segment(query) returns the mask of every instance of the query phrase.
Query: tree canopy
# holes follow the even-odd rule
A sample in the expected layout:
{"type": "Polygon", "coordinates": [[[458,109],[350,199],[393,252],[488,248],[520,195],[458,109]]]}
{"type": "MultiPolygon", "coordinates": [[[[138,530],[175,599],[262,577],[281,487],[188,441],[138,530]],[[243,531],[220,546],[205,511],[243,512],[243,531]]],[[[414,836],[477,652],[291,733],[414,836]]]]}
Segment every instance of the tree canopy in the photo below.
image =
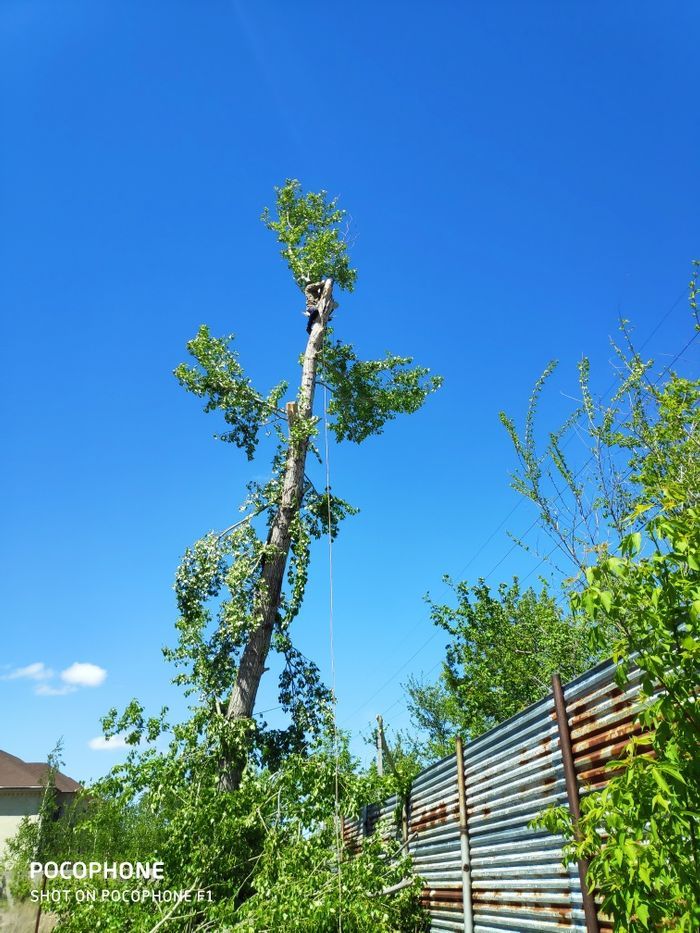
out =
{"type": "MultiPolygon", "coordinates": [[[[241,450],[248,460],[270,455],[269,477],[251,480],[239,510],[226,529],[209,531],[187,548],[175,575],[176,643],[163,651],[188,699],[189,713],[183,721],[171,721],[167,709],[148,713],[136,698],[123,711],[111,710],[102,721],[106,737],[122,736],[130,748],[127,760],[91,788],[70,819],[58,823],[45,848],[60,858],[138,857],[164,860],[169,888],[210,891],[211,899],[162,909],[156,900],[135,904],[66,903],[57,908],[60,931],[154,931],[167,921],[167,930],[277,930],[282,928],[336,931],[340,914],[345,931],[421,929],[416,881],[386,894],[408,871],[407,860],[392,841],[372,840],[352,862],[345,859],[339,835],[342,816],[391,792],[397,780],[359,769],[334,721],[334,699],[314,660],[304,656],[293,642],[293,623],[302,605],[309,578],[312,539],[336,536],[344,519],[358,510],[315,479],[313,465],[320,415],[315,404],[316,386],[322,380],[331,397],[326,418],[336,439],[360,443],[401,414],[416,412],[442,381],[406,356],[388,355],[382,360],[361,360],[351,345],[331,337],[330,320],[337,308],[333,288],[352,291],[358,273],[350,266],[343,211],[324,191],[303,193],[299,181],[289,180],[277,189],[275,210],[265,210],[262,220],[276,235],[295,285],[305,291],[309,319],[298,387],[290,399],[284,380],[263,393],[249,379],[230,336],[216,338],[204,324],[188,344],[190,360],[175,368],[176,380],[224,423],[219,439],[241,450]],[[254,713],[257,693],[271,650],[282,658],[277,695],[288,725],[274,729],[254,713]]],[[[35,830],[27,824],[15,847],[15,855],[31,858],[35,830]]]]}
{"type": "Polygon", "coordinates": [[[413,678],[408,683],[409,708],[415,725],[425,737],[421,751],[428,759],[449,754],[453,749],[455,735],[460,734],[466,739],[476,737],[550,692],[552,673],[559,673],[567,680],[589,667],[594,656],[587,627],[581,618],[571,616],[563,611],[545,587],[538,592],[531,588],[523,591],[517,579],[510,584],[501,583],[495,592],[482,580],[472,587],[465,582],[450,583],[455,599],[455,604],[430,604],[431,621],[449,635],[442,672],[436,683],[425,683],[413,678]]]}

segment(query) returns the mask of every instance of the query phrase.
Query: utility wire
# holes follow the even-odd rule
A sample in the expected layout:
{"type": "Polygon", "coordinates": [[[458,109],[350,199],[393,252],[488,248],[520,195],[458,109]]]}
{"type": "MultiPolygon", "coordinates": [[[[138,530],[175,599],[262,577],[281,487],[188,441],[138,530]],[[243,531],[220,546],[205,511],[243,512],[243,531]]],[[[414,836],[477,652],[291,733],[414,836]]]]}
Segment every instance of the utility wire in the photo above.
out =
{"type": "MultiPolygon", "coordinates": [[[[385,716],[393,709],[400,704],[406,704],[406,698],[401,696],[389,706],[384,709],[383,714],[385,716]]],[[[444,663],[441,658],[437,663],[432,666],[423,676],[428,677],[444,663]]]]}
{"type": "MultiPolygon", "coordinates": [[[[496,527],[482,543],[465,565],[457,571],[457,576],[461,576],[485,549],[514,513],[523,503],[524,499],[521,497],[496,527]]],[[[639,353],[643,350],[676,308],[686,293],[685,288],[679,294],[639,347],[639,353]]],[[[606,398],[619,382],[614,378],[611,383],[602,395],[601,400],[606,398]]],[[[486,576],[490,576],[515,548],[511,548],[486,576]]],[[[539,519],[536,519],[523,534],[523,538],[530,532],[539,519]]],[[[571,442],[573,435],[569,435],[562,445],[562,450],[571,442]]],[[[591,456],[574,478],[593,460],[591,456]]],[[[687,347],[673,359],[672,365],[687,347]]]]}
{"type": "MultiPolygon", "coordinates": [[[[643,350],[677,306],[685,294],[685,289],[677,297],[640,346],[638,353],[643,350]]],[[[510,511],[466,565],[468,567],[503,526],[509,518],[523,502],[522,496],[510,511]]],[[[683,348],[676,354],[671,362],[661,373],[654,382],[655,387],[679,358],[698,336],[697,330],[683,348]]],[[[484,579],[488,579],[513,551],[518,545],[517,541],[512,546],[485,576],[484,579]]],[[[594,460],[594,455],[590,455],[584,463],[575,473],[572,479],[576,480],[594,460]]],[[[522,541],[539,522],[541,517],[537,516],[524,532],[519,536],[522,541]]],[[[600,398],[605,399],[618,383],[618,379],[614,379],[600,398]]],[[[562,451],[571,441],[574,435],[570,434],[562,445],[562,451]]],[[[541,562],[523,578],[523,583],[541,564],[541,562]]],[[[562,498],[563,493],[559,492],[554,498],[554,502],[562,498]]],[[[554,553],[556,546],[550,554],[554,553]]]]}
{"type": "Polygon", "coordinates": [[[440,630],[434,632],[408,660],[384,683],[368,698],[363,701],[361,705],[348,716],[349,720],[359,712],[390,684],[425,648],[429,644],[440,634],[440,630]]]}
{"type": "MultiPolygon", "coordinates": [[[[405,669],[438,635],[438,630],[366,700],[343,721],[348,722],[402,673],[405,669]]],[[[497,533],[520,506],[523,501],[522,497],[514,506],[458,573],[460,576],[483,551],[497,533]]],[[[678,305],[686,293],[684,289],[677,297],[639,347],[639,352],[644,349],[678,305]]],[[[676,362],[692,344],[699,335],[700,331],[696,331],[657,378],[654,384],[656,386],[676,362]]],[[[516,541],[483,578],[487,580],[520,544],[516,541]]],[[[532,570],[523,578],[522,582],[528,579],[558,548],[558,543],[548,554],[544,556],[532,570]]],[[[573,479],[577,479],[595,458],[592,454],[575,473],[573,479]]],[[[524,539],[540,521],[539,514],[521,535],[520,540],[524,539]]],[[[615,388],[619,380],[614,378],[600,399],[604,399],[615,388]]],[[[562,449],[573,439],[571,434],[562,445],[562,449]]],[[[563,493],[561,492],[555,496],[554,501],[562,497],[563,493]]]]}
{"type": "Polygon", "coordinates": [[[284,708],[281,704],[277,706],[254,712],[254,716],[260,716],[269,712],[276,711],[284,708]]]}
{"type": "MultiPolygon", "coordinates": [[[[700,335],[700,331],[696,330],[686,343],[675,355],[671,361],[662,371],[652,384],[652,388],[656,388],[664,377],[700,335]]],[[[547,554],[543,556],[536,566],[531,569],[521,581],[523,583],[553,555],[560,545],[557,543],[547,554]]],[[[580,474],[594,459],[592,454],[575,475],[573,479],[577,478],[580,474]]],[[[524,538],[539,520],[539,515],[522,536],[524,538]]],[[[659,323],[650,336],[657,331],[670,312],[670,310],[659,323]]],[[[623,483],[630,476],[632,471],[628,470],[622,478],[623,483]]],[[[505,558],[504,556],[487,576],[490,576],[505,558]]],[[[574,526],[574,530],[582,523],[579,519],[574,526]]],[[[554,500],[560,499],[563,493],[559,493],[554,500]]],[[[650,340],[649,336],[640,349],[650,340]]],[[[511,553],[513,549],[512,547],[505,556],[511,553]]],[[[678,298],[673,307],[678,304],[678,298]]]]}

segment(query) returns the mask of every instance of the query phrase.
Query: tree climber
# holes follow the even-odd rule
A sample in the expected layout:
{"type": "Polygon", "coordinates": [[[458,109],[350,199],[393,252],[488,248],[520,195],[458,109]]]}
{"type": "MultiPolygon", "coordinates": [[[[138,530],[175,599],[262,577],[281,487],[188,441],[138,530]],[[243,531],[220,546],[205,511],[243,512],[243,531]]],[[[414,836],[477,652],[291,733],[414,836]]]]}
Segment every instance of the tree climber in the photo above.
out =
{"type": "Polygon", "coordinates": [[[303,313],[308,317],[306,332],[310,334],[313,326],[319,316],[318,305],[323,289],[323,282],[315,282],[307,285],[304,290],[306,301],[306,307],[303,313]]]}

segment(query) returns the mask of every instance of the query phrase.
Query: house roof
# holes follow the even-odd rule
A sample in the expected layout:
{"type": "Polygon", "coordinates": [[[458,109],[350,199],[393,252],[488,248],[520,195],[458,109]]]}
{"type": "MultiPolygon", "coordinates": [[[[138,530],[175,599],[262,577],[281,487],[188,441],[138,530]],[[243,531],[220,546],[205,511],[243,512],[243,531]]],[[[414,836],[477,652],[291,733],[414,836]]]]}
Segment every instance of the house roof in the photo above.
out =
{"type": "MultiPolygon", "coordinates": [[[[43,788],[46,775],[48,771],[48,764],[36,762],[29,763],[0,749],[0,789],[30,789],[43,788]]],[[[64,793],[75,793],[80,789],[80,785],[71,778],[57,770],[55,777],[55,786],[58,791],[64,793]]]]}

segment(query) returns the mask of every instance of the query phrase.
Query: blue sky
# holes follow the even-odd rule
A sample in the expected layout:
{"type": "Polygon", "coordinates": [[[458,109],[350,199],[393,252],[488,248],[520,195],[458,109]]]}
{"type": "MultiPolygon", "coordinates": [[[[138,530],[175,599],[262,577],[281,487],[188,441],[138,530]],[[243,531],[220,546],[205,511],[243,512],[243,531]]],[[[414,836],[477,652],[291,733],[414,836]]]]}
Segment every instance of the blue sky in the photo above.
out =
{"type": "MultiPolygon", "coordinates": [[[[1,198],[3,490],[1,748],[30,760],[42,759],[62,734],[67,772],[80,779],[103,773],[121,753],[90,748],[104,711],[137,695],[149,708],[182,706],[159,648],[173,639],[173,575],[183,549],[203,533],[234,521],[247,478],[265,473],[264,460],[250,467],[238,451],[211,439],[220,424],[177,386],[171,372],[201,322],[218,334],[236,332],[240,357],[261,390],[295,371],[305,338],[300,299],[258,215],[285,176],[338,195],[351,215],[358,286],[336,312],[336,330],[365,356],[405,352],[445,376],[444,388],[418,415],[396,422],[360,448],[341,446],[331,450],[332,488],[363,510],[347,522],[334,550],[335,656],[340,722],[359,734],[379,712],[396,728],[408,724],[400,685],[409,673],[436,671],[445,640],[431,628],[422,595],[445,596],[441,574],[487,576],[534,516],[524,503],[482,548],[518,500],[508,485],[514,459],[496,414],[502,408],[521,418],[533,382],[552,356],[562,363],[543,404],[543,430],[557,423],[576,391],[575,366],[582,353],[591,355],[597,389],[610,385],[609,340],[622,313],[661,364],[673,357],[692,331],[682,296],[691,259],[698,256],[697,4],[429,3],[48,2],[5,0],[0,9],[1,198]]],[[[328,564],[321,548],[305,608],[295,624],[298,645],[329,673],[328,564]]],[[[532,572],[536,560],[516,549],[488,576],[491,583],[532,572]]],[[[276,706],[274,684],[266,683],[258,707],[276,706]]],[[[698,350],[680,362],[697,374],[698,350]]]]}

